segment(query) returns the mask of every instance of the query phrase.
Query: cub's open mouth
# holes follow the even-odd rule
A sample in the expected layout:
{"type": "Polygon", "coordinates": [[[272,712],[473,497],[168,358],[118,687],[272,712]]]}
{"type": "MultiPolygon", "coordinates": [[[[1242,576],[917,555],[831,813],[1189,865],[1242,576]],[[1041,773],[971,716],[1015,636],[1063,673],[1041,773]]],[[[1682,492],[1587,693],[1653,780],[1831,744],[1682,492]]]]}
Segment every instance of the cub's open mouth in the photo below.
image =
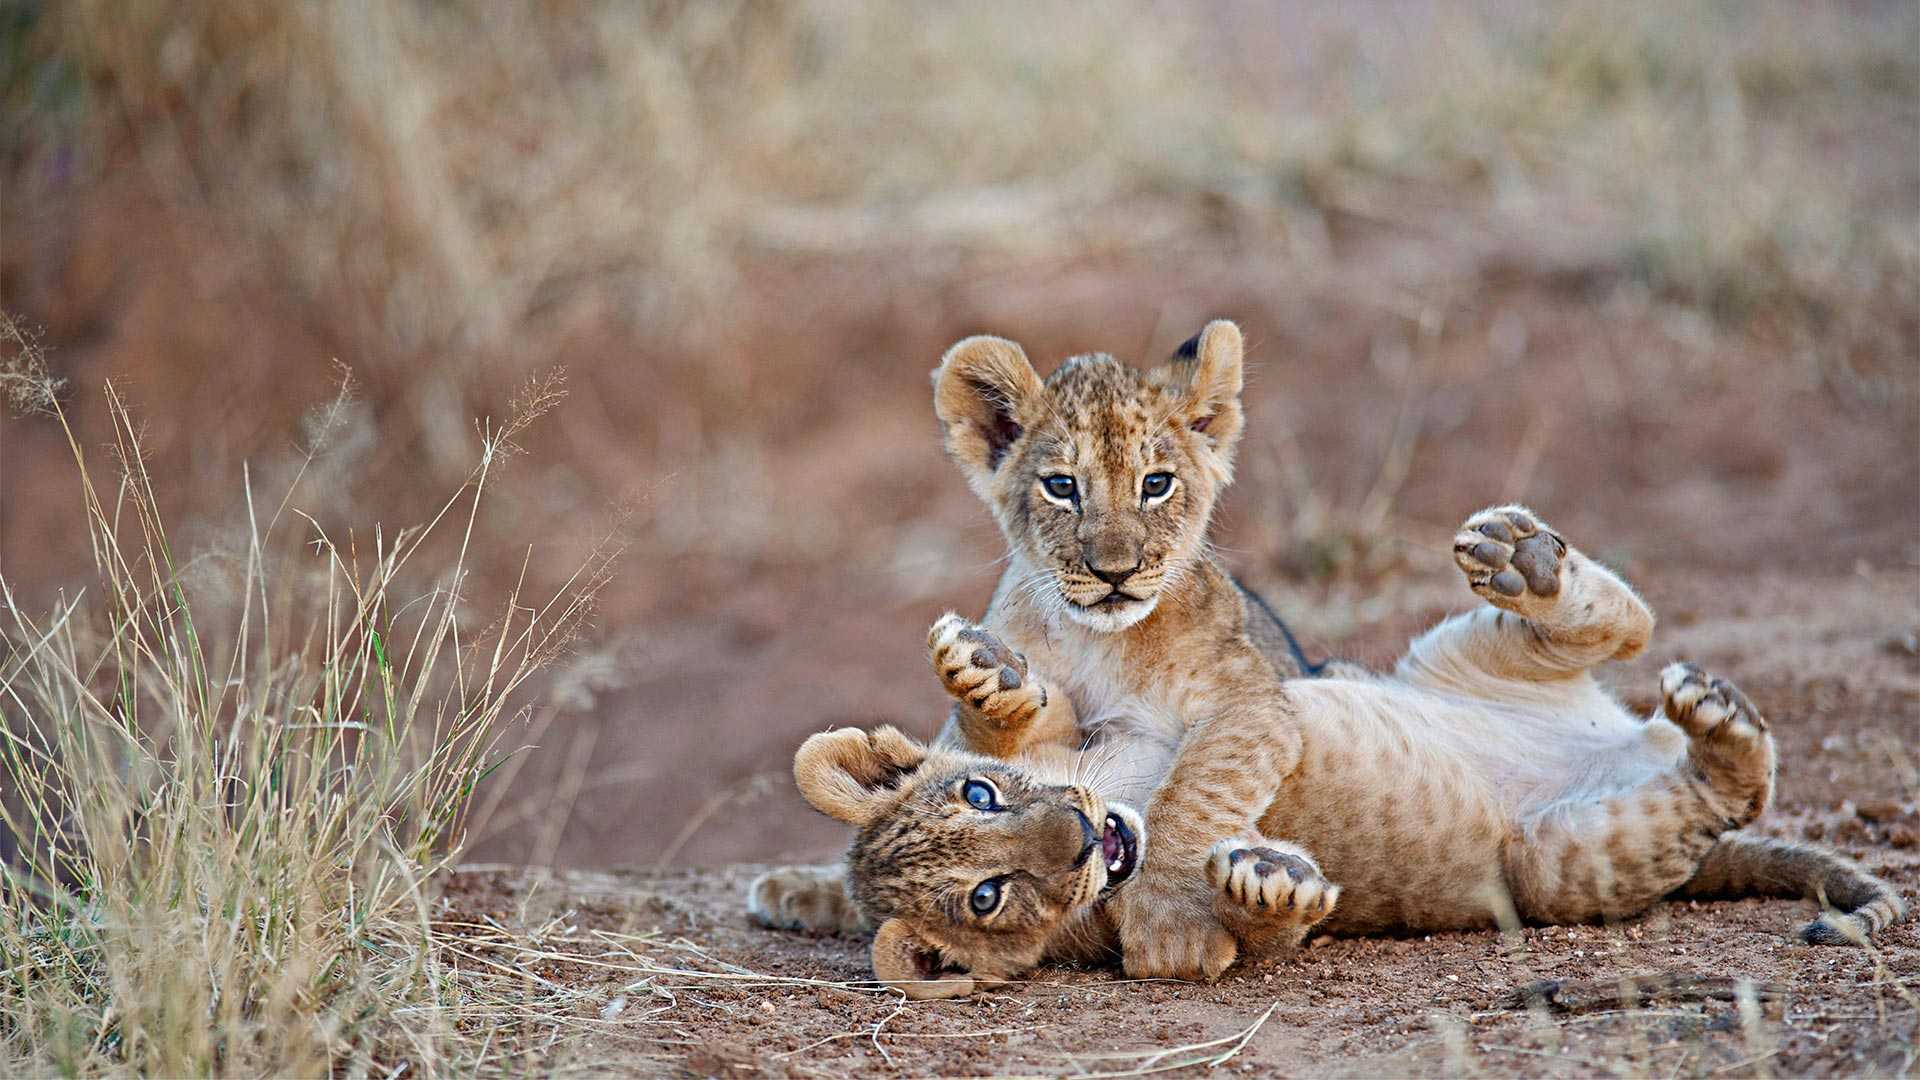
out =
{"type": "Polygon", "coordinates": [[[1110,892],[1130,877],[1136,867],[1138,858],[1137,839],[1133,831],[1117,815],[1109,813],[1105,818],[1100,841],[1100,851],[1108,873],[1103,892],[1110,892]]]}
{"type": "Polygon", "coordinates": [[[1124,593],[1117,589],[1114,589],[1101,599],[1090,604],[1078,605],[1089,608],[1107,608],[1118,607],[1129,603],[1138,602],[1141,598],[1124,593]]]}

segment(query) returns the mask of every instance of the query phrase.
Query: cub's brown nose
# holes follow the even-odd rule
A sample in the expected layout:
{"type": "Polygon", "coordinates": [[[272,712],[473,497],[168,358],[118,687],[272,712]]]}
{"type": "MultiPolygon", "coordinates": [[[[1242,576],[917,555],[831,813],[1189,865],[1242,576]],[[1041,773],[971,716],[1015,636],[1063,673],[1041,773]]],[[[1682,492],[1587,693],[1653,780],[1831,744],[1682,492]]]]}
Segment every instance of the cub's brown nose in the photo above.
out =
{"type": "Polygon", "coordinates": [[[1086,562],[1088,569],[1094,576],[1110,585],[1117,587],[1129,579],[1140,569],[1141,563],[1136,560],[1132,565],[1121,568],[1109,566],[1103,567],[1090,560],[1086,562]]]}
{"type": "Polygon", "coordinates": [[[1100,836],[1094,829],[1090,820],[1083,811],[1074,806],[1072,813],[1079,823],[1081,845],[1078,853],[1071,864],[1071,869],[1077,869],[1084,864],[1090,854],[1100,846],[1100,836]]]}

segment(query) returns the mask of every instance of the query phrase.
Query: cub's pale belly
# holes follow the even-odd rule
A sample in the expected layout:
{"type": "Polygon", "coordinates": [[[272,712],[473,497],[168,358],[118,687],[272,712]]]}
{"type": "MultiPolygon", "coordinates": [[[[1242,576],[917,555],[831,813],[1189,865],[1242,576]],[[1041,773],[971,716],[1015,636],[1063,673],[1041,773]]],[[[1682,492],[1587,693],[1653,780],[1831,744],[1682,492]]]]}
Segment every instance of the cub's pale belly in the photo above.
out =
{"type": "Polygon", "coordinates": [[[1313,855],[1328,879],[1342,887],[1342,898],[1324,928],[1333,933],[1366,933],[1392,929],[1427,930],[1493,926],[1503,896],[1501,852],[1507,828],[1503,813],[1484,782],[1462,764],[1425,752],[1416,755],[1414,743],[1396,725],[1363,715],[1346,715],[1328,723],[1309,723],[1300,768],[1284,784],[1260,821],[1264,835],[1301,844],[1313,855]]]}

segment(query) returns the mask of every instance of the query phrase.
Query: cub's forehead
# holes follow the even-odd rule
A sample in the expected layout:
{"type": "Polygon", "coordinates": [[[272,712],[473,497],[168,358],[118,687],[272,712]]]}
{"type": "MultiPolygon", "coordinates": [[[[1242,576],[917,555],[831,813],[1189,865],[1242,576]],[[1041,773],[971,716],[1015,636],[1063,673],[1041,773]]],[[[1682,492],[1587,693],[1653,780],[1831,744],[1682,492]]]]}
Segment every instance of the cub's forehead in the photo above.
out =
{"type": "Polygon", "coordinates": [[[1172,414],[1177,397],[1172,390],[1107,354],[1089,354],[1070,358],[1045,380],[1049,413],[1043,437],[1047,449],[1068,456],[1115,452],[1122,447],[1144,449],[1144,441],[1159,436],[1172,414]]]}
{"type": "Polygon", "coordinates": [[[1044,384],[1051,404],[1058,410],[1093,413],[1133,405],[1147,406],[1161,403],[1164,389],[1144,373],[1124,364],[1109,354],[1095,353],[1070,357],[1047,377],[1044,384]]]}

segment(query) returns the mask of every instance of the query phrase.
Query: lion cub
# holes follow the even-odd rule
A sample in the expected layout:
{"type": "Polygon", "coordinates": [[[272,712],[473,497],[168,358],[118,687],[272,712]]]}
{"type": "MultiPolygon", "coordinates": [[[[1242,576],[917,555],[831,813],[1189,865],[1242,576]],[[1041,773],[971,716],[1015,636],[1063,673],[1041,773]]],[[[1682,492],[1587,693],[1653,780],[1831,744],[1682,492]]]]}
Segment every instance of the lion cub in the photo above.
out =
{"type": "Polygon", "coordinates": [[[1092,956],[1118,947],[1129,974],[1214,978],[1246,947],[1294,941],[1318,919],[1337,932],[1491,925],[1508,917],[1555,923],[1634,913],[1674,890],[1819,893],[1845,908],[1808,929],[1814,939],[1856,937],[1898,917],[1899,901],[1885,886],[1828,852],[1725,834],[1756,817],[1772,794],[1773,746],[1761,717],[1735,688],[1682,665],[1667,669],[1662,711],[1647,722],[1629,715],[1591,679],[1591,666],[1644,650],[1654,619],[1632,591],[1521,507],[1497,508],[1468,519],[1455,556],[1487,608],[1447,621],[1416,641],[1391,678],[1347,673],[1306,680],[1285,632],[1247,598],[1205,548],[1205,528],[1240,433],[1241,335],[1231,323],[1213,322],[1164,367],[1138,373],[1103,355],[1072,358],[1042,384],[1015,344],[972,337],[951,349],[934,378],[949,451],[996,516],[1013,550],[982,627],[945,619],[933,631],[933,663],[957,704],[933,750],[889,730],[816,735],[796,758],[796,778],[813,805],[860,828],[846,871],[775,871],[752,885],[749,906],[763,922],[821,927],[876,925],[875,968],[886,979],[963,968],[978,978],[1008,978],[1045,956],[1092,956]]]}

